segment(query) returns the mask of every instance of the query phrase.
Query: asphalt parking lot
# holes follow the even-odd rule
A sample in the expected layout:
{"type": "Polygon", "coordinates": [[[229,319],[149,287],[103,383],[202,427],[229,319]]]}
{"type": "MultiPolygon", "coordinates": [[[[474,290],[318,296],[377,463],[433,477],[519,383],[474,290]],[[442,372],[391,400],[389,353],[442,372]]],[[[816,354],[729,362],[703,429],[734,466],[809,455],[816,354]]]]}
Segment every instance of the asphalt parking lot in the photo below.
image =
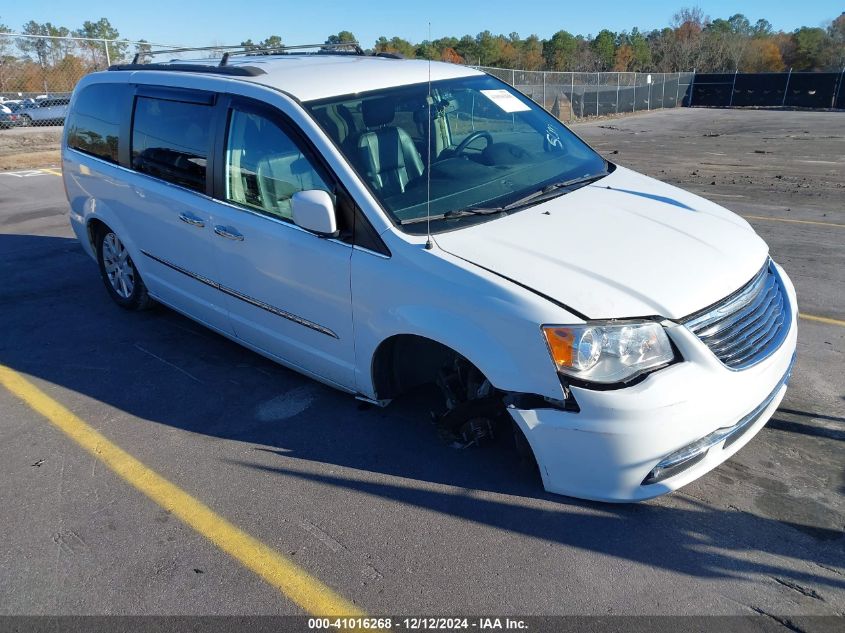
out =
{"type": "MultiPolygon", "coordinates": [[[[95,265],[71,236],[61,179],[55,169],[0,173],[0,364],[14,370],[126,453],[255,540],[226,549],[179,516],[197,509],[169,510],[119,477],[10,391],[0,389],[0,614],[296,614],[304,608],[248,564],[267,549],[370,614],[767,614],[774,616],[845,614],[845,190],[845,113],[683,109],[574,125],[574,129],[612,160],[692,190],[746,216],[796,283],[801,313],[797,365],[786,398],[768,426],[730,461],[675,494],[637,505],[602,505],[551,495],[501,447],[455,451],[437,438],[426,411],[413,396],[378,410],[286,370],[166,309],[131,314],[114,307],[102,286],[95,265]]],[[[108,455],[112,445],[95,443],[91,451],[108,455]]]]}

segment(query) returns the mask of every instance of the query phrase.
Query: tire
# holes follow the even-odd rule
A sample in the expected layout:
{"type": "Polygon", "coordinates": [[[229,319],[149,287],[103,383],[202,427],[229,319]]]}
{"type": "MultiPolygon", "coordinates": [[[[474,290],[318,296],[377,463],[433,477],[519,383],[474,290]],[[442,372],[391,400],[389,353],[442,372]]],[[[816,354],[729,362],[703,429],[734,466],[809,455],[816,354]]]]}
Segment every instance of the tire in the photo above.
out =
{"type": "Polygon", "coordinates": [[[23,127],[28,127],[32,125],[32,119],[27,115],[22,115],[20,121],[20,126],[23,127]]]}
{"type": "Polygon", "coordinates": [[[122,308],[132,311],[139,311],[148,309],[154,305],[154,301],[149,295],[147,289],[128,252],[120,240],[110,228],[104,227],[96,236],[96,247],[97,259],[102,279],[107,291],[114,302],[122,308]]]}

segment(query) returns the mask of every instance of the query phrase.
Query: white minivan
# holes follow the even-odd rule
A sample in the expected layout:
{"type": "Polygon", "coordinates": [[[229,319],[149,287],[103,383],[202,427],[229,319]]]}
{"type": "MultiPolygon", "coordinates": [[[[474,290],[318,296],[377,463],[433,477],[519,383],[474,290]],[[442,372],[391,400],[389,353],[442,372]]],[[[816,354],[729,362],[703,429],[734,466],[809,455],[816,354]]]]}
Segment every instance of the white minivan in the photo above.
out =
{"type": "Polygon", "coordinates": [[[507,422],[524,454],[533,456],[547,491],[603,501],[639,501],[671,491],[699,477],[735,453],[761,429],[783,399],[797,345],[795,288],[747,222],[715,203],[608,162],[534,101],[491,76],[464,66],[367,55],[325,48],[315,53],[281,50],[225,55],[223,59],[122,65],[85,77],[73,92],[61,153],[72,227],[86,250],[98,263],[107,291],[119,306],[137,310],[158,301],[275,361],[365,400],[383,405],[406,391],[435,382],[444,396],[437,422],[461,443],[479,442],[507,422]]]}

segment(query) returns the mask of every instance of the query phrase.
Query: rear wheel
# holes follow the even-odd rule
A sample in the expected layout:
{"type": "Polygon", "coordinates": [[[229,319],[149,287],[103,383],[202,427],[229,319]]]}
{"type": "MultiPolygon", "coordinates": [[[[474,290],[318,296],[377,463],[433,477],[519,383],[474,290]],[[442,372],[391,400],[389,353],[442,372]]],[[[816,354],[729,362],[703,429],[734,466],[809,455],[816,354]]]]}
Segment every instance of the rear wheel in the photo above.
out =
{"type": "Polygon", "coordinates": [[[97,235],[96,245],[97,257],[103,282],[112,299],[122,308],[130,310],[143,310],[153,306],[153,301],[125,246],[113,231],[108,228],[103,228],[97,235]]]}

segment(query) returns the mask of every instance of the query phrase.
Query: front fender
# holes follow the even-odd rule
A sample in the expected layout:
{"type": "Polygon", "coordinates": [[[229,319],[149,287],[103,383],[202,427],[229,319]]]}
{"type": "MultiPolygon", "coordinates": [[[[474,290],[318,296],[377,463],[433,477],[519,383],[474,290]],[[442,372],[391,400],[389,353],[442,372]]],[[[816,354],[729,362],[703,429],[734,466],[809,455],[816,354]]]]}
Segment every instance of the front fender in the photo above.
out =
{"type": "Polygon", "coordinates": [[[538,394],[557,399],[563,398],[563,390],[541,334],[540,324],[568,319],[560,307],[495,275],[442,252],[425,251],[407,256],[398,248],[390,259],[353,252],[352,292],[356,342],[356,386],[362,394],[375,397],[372,369],[374,357],[381,343],[396,335],[414,335],[430,339],[448,347],[468,359],[499,389],[538,394]]]}

